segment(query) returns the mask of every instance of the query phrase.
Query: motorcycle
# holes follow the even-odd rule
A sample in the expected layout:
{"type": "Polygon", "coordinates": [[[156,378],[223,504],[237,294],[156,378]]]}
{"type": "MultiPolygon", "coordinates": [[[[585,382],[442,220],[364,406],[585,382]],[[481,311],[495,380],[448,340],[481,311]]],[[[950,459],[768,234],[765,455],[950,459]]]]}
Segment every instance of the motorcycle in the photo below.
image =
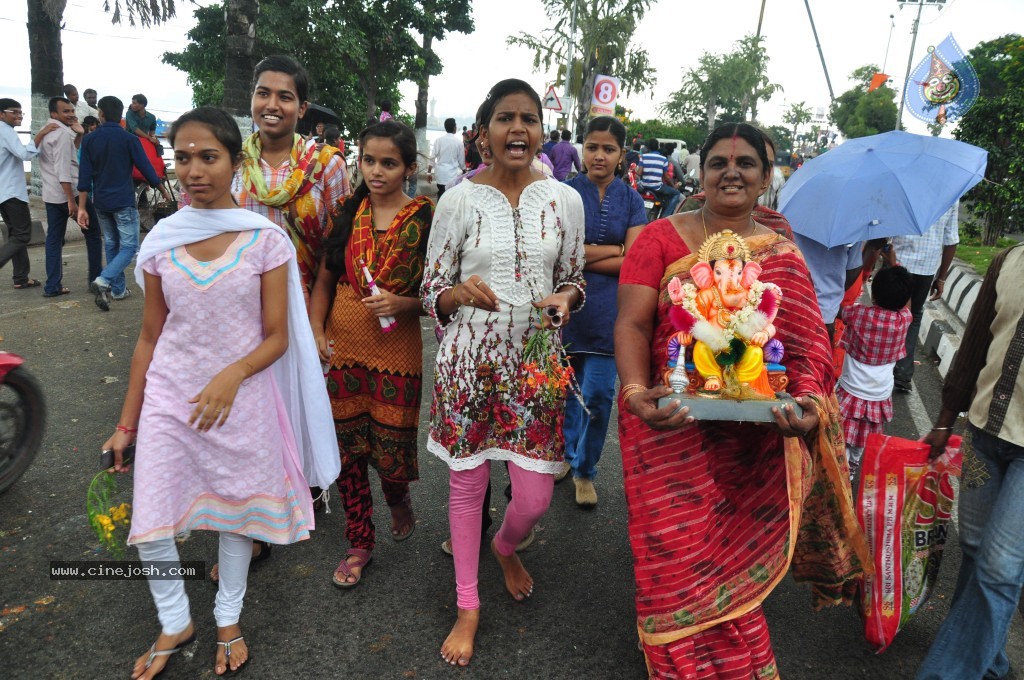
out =
{"type": "Polygon", "coordinates": [[[664,208],[664,204],[661,198],[651,190],[643,189],[640,193],[643,200],[647,217],[648,223],[655,221],[661,217],[664,208]]]}
{"type": "Polygon", "coordinates": [[[37,454],[41,446],[46,423],[46,405],[41,386],[23,365],[25,360],[18,355],[0,350],[0,495],[8,490],[25,472],[37,454]]]}
{"type": "Polygon", "coordinates": [[[644,204],[648,222],[651,222],[661,217],[664,206],[662,199],[652,191],[647,189],[643,189],[639,181],[638,167],[636,163],[631,163],[627,171],[625,181],[635,190],[640,194],[644,204]]]}

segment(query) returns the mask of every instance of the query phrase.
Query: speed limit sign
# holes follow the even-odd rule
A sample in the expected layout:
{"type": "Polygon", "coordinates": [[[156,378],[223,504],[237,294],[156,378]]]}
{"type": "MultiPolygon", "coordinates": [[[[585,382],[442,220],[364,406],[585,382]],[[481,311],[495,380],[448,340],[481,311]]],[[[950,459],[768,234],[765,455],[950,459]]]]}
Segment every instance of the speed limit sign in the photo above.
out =
{"type": "Polygon", "coordinates": [[[620,82],[618,78],[604,75],[599,75],[595,80],[594,88],[592,98],[591,115],[614,115],[615,104],[619,90],[620,82]]]}

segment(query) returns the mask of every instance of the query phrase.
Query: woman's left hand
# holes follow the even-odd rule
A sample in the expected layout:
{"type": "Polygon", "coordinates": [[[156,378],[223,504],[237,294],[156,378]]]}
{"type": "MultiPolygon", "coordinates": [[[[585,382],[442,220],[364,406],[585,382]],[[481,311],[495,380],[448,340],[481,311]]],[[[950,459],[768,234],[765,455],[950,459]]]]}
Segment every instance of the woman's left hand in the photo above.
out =
{"type": "Polygon", "coordinates": [[[797,397],[796,401],[803,409],[803,417],[798,417],[792,405],[787,404],[782,407],[773,407],[772,411],[775,417],[774,428],[785,437],[802,437],[812,432],[817,428],[819,421],[817,410],[813,402],[805,397],[797,397]]]}
{"type": "Polygon", "coordinates": [[[361,300],[370,313],[377,317],[396,316],[400,313],[399,296],[383,289],[379,295],[372,295],[361,300]]]}
{"type": "Polygon", "coordinates": [[[189,426],[195,425],[197,430],[201,432],[209,431],[215,424],[220,428],[226,422],[230,414],[233,403],[240,385],[246,377],[242,368],[236,364],[232,364],[220,372],[206,385],[201,392],[190,400],[189,404],[196,404],[188,422],[189,426]]]}
{"type": "Polygon", "coordinates": [[[570,293],[560,293],[556,292],[551,294],[539,302],[532,302],[533,306],[541,311],[541,323],[540,328],[547,329],[564,327],[568,323],[570,316],[570,293]],[[553,318],[544,311],[549,307],[554,308],[558,314],[553,318]]]}

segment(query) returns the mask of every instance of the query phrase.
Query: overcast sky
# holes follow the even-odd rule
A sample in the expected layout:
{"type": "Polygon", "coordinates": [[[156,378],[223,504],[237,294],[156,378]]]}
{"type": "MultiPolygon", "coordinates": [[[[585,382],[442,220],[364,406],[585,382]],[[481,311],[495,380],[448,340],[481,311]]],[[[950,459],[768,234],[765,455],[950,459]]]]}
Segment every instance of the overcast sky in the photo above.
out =
{"type": "MultiPolygon", "coordinates": [[[[161,62],[162,52],[180,50],[186,43],[185,34],[193,24],[193,6],[186,0],[178,0],[179,15],[166,25],[149,29],[112,26],[100,0],[68,0],[63,38],[65,81],[128,100],[134,92],[145,93],[156,116],[169,120],[191,107],[191,93],[183,73],[161,62]]],[[[508,34],[538,34],[548,23],[539,0],[474,0],[473,9],[477,32],[468,36],[456,34],[436,46],[444,64],[444,73],[431,79],[431,93],[438,116],[470,117],[493,83],[505,77],[523,77],[541,90],[553,74],[533,73],[530,52],[504,44],[508,34]]],[[[761,0],[656,0],[633,38],[647,49],[658,80],[652,92],[619,100],[641,118],[657,117],[657,106],[679,87],[681,75],[703,52],[724,53],[742,36],[756,31],[761,0]]],[[[852,86],[847,77],[852,70],[868,63],[883,65],[900,88],[907,66],[915,7],[901,8],[895,0],[809,0],[836,96],[852,86]]],[[[769,75],[785,89],[759,110],[764,124],[778,124],[788,104],[804,101],[812,110],[829,106],[829,95],[803,0],[767,0],[762,31],[770,59],[769,75]]],[[[1024,27],[1024,0],[949,0],[944,9],[925,6],[913,61],[915,65],[927,55],[926,50],[952,33],[966,53],[981,41],[1024,27]]],[[[7,0],[0,4],[0,29],[4,37],[5,59],[0,78],[0,95],[17,97],[28,108],[29,58],[25,1],[7,0]]],[[[415,86],[404,84],[402,109],[412,111],[415,86]]],[[[925,132],[924,125],[905,113],[904,122],[912,131],[925,132]]]]}

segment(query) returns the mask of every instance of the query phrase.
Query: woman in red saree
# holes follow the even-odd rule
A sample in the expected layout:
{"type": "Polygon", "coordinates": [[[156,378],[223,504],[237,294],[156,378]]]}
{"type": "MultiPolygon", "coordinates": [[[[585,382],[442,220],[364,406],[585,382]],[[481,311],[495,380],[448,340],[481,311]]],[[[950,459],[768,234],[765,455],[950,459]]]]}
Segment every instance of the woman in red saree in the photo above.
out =
{"type": "Polygon", "coordinates": [[[761,604],[793,564],[795,578],[811,582],[815,607],[849,602],[868,560],[865,541],[854,517],[833,378],[830,346],[804,261],[794,243],[752,220],[751,210],[771,176],[762,136],[748,124],[728,124],[711,133],[701,152],[702,184],[708,192],[705,208],[648,224],[627,257],[620,276],[619,315],[615,331],[616,355],[620,382],[620,437],[636,583],[637,625],[651,677],[725,680],[779,677],[761,604]],[[779,285],[784,293],[775,325],[784,349],[790,391],[805,411],[801,418],[790,410],[778,412],[773,425],[705,421],[696,423],[686,409],[657,408],[657,399],[672,392],[657,379],[666,365],[668,338],[675,331],[667,315],[671,304],[666,287],[674,275],[685,283],[701,242],[726,228],[741,236],[763,268],[759,280],[779,285]]]}

